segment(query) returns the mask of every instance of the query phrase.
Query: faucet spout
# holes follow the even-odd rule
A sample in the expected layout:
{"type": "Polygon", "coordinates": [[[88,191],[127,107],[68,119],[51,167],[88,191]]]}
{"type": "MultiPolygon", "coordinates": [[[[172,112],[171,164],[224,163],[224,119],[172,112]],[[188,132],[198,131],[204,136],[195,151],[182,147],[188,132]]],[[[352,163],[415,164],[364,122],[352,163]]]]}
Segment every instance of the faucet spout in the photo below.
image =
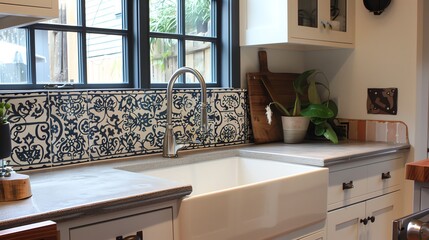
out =
{"type": "Polygon", "coordinates": [[[182,148],[177,144],[173,130],[174,126],[172,122],[172,107],[173,91],[173,87],[175,83],[179,76],[186,73],[190,73],[194,75],[198,81],[201,87],[201,132],[204,136],[207,131],[208,118],[207,117],[207,90],[205,81],[202,75],[197,70],[187,67],[182,67],[175,71],[171,77],[168,83],[167,88],[167,123],[166,128],[163,145],[163,157],[167,157],[169,158],[173,157],[177,157],[177,151],[182,148]]]}

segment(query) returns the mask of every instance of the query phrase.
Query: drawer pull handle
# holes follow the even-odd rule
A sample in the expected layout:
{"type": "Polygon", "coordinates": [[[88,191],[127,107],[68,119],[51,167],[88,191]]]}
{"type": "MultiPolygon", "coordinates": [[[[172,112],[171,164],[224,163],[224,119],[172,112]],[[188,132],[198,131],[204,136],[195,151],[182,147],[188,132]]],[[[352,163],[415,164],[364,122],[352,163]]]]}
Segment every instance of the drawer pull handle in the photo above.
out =
{"type": "Polygon", "coordinates": [[[365,219],[360,219],[360,223],[364,223],[362,224],[366,225],[368,224],[368,219],[364,218],[365,219]]]}
{"type": "Polygon", "coordinates": [[[124,238],[121,236],[116,237],[116,240],[143,240],[143,232],[141,231],[139,231],[135,234],[137,235],[134,235],[128,236],[124,238]]]}
{"type": "Polygon", "coordinates": [[[354,188],[353,181],[348,182],[350,183],[343,183],[343,190],[351,189],[354,188]]]}
{"type": "Polygon", "coordinates": [[[391,176],[390,172],[386,172],[388,173],[382,173],[382,178],[381,176],[382,180],[383,180],[392,178],[391,177],[391,176]]]}
{"type": "Polygon", "coordinates": [[[370,220],[372,224],[373,223],[375,222],[375,218],[376,217],[372,216],[367,218],[369,222],[370,220]]]}

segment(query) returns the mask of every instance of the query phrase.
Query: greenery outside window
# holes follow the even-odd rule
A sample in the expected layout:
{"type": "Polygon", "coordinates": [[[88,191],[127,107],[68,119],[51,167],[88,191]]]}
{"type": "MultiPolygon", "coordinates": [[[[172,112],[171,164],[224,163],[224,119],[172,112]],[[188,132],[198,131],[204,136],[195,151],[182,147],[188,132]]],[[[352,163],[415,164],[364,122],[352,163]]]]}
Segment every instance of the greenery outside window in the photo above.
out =
{"type": "MultiPolygon", "coordinates": [[[[91,0],[59,0],[60,12],[59,18],[19,28],[0,30],[0,47],[4,53],[0,58],[0,89],[39,89],[48,87],[83,88],[164,88],[171,74],[180,66],[194,67],[202,73],[208,86],[238,87],[237,82],[230,84],[233,77],[239,82],[238,27],[238,2],[233,0],[113,0],[109,1],[91,0]]],[[[196,80],[190,75],[179,79],[180,84],[186,87],[192,87],[196,80]]]]}
{"type": "MultiPolygon", "coordinates": [[[[200,71],[208,84],[216,84],[216,68],[215,59],[217,59],[219,42],[216,29],[217,9],[218,5],[216,0],[150,0],[150,48],[151,70],[151,84],[166,83],[173,72],[182,66],[186,66],[194,68],[200,71]]],[[[195,78],[190,75],[179,80],[184,84],[190,84],[197,83],[195,78]]]]}

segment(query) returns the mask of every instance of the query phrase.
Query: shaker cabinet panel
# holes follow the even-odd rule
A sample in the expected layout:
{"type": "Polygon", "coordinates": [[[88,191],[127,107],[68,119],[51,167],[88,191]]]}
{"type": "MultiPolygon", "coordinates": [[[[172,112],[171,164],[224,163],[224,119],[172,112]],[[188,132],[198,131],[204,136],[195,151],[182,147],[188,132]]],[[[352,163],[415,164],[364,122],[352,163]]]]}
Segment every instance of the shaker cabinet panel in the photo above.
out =
{"type": "Polygon", "coordinates": [[[368,191],[371,192],[382,190],[394,186],[400,185],[403,178],[404,178],[403,173],[404,161],[400,158],[392,160],[382,162],[371,165],[368,169],[368,191]]]}
{"type": "Polygon", "coordinates": [[[361,220],[365,218],[365,203],[360,203],[354,205],[348,206],[328,213],[327,222],[327,239],[332,240],[342,240],[346,239],[351,240],[360,240],[362,232],[361,227],[361,220]]]}
{"type": "Polygon", "coordinates": [[[100,240],[113,240],[131,238],[132,235],[137,237],[134,239],[157,240],[161,239],[166,240],[173,240],[173,231],[172,208],[167,208],[142,214],[109,220],[80,227],[77,227],[70,229],[70,240],[91,240],[95,239],[100,240]]]}
{"type": "Polygon", "coordinates": [[[401,201],[402,203],[400,191],[392,193],[367,201],[366,209],[367,217],[370,220],[367,225],[367,229],[366,233],[367,235],[366,240],[392,239],[392,223],[393,219],[398,219],[401,215],[401,201]]]}
{"type": "Polygon", "coordinates": [[[331,172],[329,176],[328,199],[328,205],[339,202],[343,202],[344,205],[348,204],[348,200],[357,196],[364,195],[367,191],[367,181],[365,177],[366,175],[367,167],[365,166],[360,167],[352,168],[334,172],[331,172]]]}

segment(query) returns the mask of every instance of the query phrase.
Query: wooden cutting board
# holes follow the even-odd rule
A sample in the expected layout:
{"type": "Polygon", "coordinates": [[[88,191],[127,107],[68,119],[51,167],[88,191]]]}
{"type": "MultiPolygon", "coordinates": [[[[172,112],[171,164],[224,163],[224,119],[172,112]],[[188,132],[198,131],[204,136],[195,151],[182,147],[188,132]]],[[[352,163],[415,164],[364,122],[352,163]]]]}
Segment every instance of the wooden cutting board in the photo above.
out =
{"type": "Polygon", "coordinates": [[[281,124],[281,117],[278,111],[273,106],[272,108],[274,112],[272,125],[268,124],[265,113],[265,108],[272,100],[267,90],[263,84],[262,79],[266,82],[270,89],[271,94],[275,96],[276,100],[286,106],[293,106],[295,99],[295,93],[293,89],[293,80],[300,74],[294,73],[273,73],[268,70],[267,53],[261,50],[258,54],[259,56],[260,72],[254,73],[247,73],[248,89],[250,109],[251,121],[255,143],[266,143],[283,141],[283,132],[281,124]]]}

